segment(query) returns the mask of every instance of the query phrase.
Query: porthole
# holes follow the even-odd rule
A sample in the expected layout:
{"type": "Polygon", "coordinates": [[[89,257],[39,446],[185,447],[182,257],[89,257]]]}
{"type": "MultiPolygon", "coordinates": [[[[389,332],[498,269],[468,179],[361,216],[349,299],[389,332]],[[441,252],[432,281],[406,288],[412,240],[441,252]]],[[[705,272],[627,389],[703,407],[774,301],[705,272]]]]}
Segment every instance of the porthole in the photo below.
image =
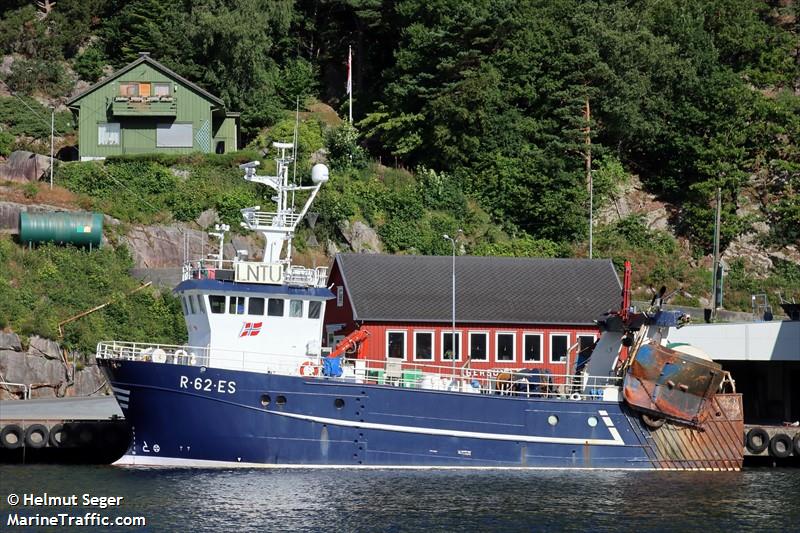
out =
{"type": "Polygon", "coordinates": [[[344,407],[345,403],[345,401],[344,400],[340,398],[336,398],[334,401],[334,405],[337,409],[341,409],[344,407]]]}
{"type": "Polygon", "coordinates": [[[591,427],[596,427],[598,423],[598,419],[594,416],[590,416],[587,420],[588,425],[591,427]]]}
{"type": "Polygon", "coordinates": [[[266,394],[262,394],[260,398],[260,402],[263,407],[267,407],[270,404],[271,400],[270,396],[266,394]]]}
{"type": "Polygon", "coordinates": [[[286,397],[282,395],[278,395],[280,396],[277,396],[276,401],[277,405],[285,405],[287,400],[286,401],[286,397]]]}
{"type": "Polygon", "coordinates": [[[548,422],[551,426],[555,426],[558,424],[559,420],[557,416],[555,415],[550,415],[548,418],[548,422]]]}

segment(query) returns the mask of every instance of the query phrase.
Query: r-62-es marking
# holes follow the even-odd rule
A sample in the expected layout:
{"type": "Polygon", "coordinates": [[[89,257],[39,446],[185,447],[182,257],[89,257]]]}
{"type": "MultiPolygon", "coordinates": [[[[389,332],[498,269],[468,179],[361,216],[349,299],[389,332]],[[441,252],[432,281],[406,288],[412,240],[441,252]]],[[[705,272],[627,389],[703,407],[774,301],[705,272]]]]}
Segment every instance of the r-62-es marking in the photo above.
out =
{"type": "Polygon", "coordinates": [[[179,388],[186,389],[193,389],[198,391],[211,392],[216,392],[222,394],[234,394],[236,391],[236,384],[234,381],[220,380],[214,380],[207,378],[202,378],[198,377],[191,380],[189,377],[181,375],[179,383],[179,388]]]}

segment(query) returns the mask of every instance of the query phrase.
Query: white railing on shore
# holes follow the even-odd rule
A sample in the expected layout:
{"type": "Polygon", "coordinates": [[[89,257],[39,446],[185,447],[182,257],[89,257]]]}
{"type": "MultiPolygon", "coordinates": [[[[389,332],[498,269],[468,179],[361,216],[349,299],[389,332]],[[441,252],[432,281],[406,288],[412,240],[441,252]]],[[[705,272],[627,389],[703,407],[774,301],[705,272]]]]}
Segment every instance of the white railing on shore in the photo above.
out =
{"type": "Polygon", "coordinates": [[[21,388],[23,392],[23,397],[22,399],[26,400],[30,399],[31,393],[31,388],[28,384],[10,382],[0,381],[0,387],[10,392],[11,392],[7,387],[12,387],[21,388]]]}
{"type": "Polygon", "coordinates": [[[324,356],[294,356],[200,347],[122,342],[100,342],[97,347],[97,357],[101,359],[143,361],[156,363],[228,369],[292,376],[303,376],[309,379],[315,378],[422,389],[508,396],[531,396],[583,400],[588,399],[618,401],[621,378],[614,376],[597,376],[561,374],[512,368],[494,369],[473,369],[466,365],[440,365],[397,360],[343,359],[339,361],[342,374],[335,377],[328,375],[324,356]]]}

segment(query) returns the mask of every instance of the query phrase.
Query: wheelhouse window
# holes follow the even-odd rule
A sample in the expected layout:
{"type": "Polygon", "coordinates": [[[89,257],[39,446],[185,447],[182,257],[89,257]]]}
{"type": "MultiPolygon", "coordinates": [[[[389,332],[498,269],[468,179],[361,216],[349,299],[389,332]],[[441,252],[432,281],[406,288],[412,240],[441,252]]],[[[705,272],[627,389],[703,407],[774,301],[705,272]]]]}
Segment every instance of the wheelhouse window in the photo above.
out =
{"type": "Polygon", "coordinates": [[[120,123],[102,123],[98,125],[98,145],[105,146],[116,146],[120,145],[120,123]]]}
{"type": "Polygon", "coordinates": [[[566,362],[569,338],[568,334],[550,334],[550,363],[561,363],[566,362]]]}
{"type": "Polygon", "coordinates": [[[415,332],[414,343],[414,360],[433,360],[433,332],[415,332]]]}
{"type": "Polygon", "coordinates": [[[496,339],[497,346],[496,353],[496,361],[512,362],[515,361],[515,333],[498,333],[496,339]]]}
{"type": "Polygon", "coordinates": [[[469,332],[469,356],[472,361],[484,361],[488,360],[488,335],[484,332],[469,332]]]}
{"type": "Polygon", "coordinates": [[[206,314],[205,304],[203,295],[196,295],[196,299],[198,308],[201,314],[206,314]]]}
{"type": "Polygon", "coordinates": [[[290,300],[289,307],[289,317],[295,317],[299,318],[303,316],[303,300],[290,300]]]}
{"type": "Polygon", "coordinates": [[[268,316],[273,316],[280,317],[284,316],[284,300],[276,298],[269,298],[267,312],[268,316]]]}
{"type": "Polygon", "coordinates": [[[225,303],[226,297],[221,295],[209,295],[209,306],[211,313],[216,314],[223,314],[225,311],[225,303]]]}
{"type": "Polygon", "coordinates": [[[157,124],[156,131],[156,147],[193,147],[193,127],[192,123],[173,123],[169,124],[157,124]]]}
{"type": "Polygon", "coordinates": [[[461,348],[461,332],[455,332],[455,348],[454,350],[453,335],[452,331],[442,332],[442,360],[452,360],[454,355],[455,360],[460,360],[461,356],[460,352],[461,348]]]}
{"type": "Polygon", "coordinates": [[[195,306],[194,295],[189,295],[187,298],[189,306],[190,312],[191,314],[195,314],[197,311],[195,306]]]}
{"type": "Polygon", "coordinates": [[[308,318],[313,319],[319,319],[321,312],[322,302],[318,301],[310,301],[308,308],[308,318]]]}
{"type": "Polygon", "coordinates": [[[181,301],[183,309],[184,315],[188,315],[189,314],[189,310],[188,305],[186,299],[188,298],[182,296],[181,301]]]}
{"type": "Polygon", "coordinates": [[[388,358],[405,359],[406,355],[406,331],[387,331],[387,345],[386,354],[388,358]]]}
{"type": "Polygon", "coordinates": [[[264,298],[258,297],[250,297],[248,301],[248,314],[253,315],[260,316],[264,314],[264,298]]]}
{"type": "Polygon", "coordinates": [[[232,296],[229,298],[228,313],[231,314],[245,314],[245,297],[237,296],[232,296]]]}
{"type": "Polygon", "coordinates": [[[524,353],[523,358],[525,362],[542,362],[542,334],[524,334],[524,353]]]}

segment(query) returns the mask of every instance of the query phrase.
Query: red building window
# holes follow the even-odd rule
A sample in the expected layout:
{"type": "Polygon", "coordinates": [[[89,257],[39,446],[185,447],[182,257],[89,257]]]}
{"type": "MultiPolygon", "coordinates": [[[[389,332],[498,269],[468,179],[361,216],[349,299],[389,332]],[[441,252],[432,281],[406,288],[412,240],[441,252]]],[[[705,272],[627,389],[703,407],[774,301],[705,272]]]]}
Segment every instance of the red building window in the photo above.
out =
{"type": "Polygon", "coordinates": [[[488,361],[488,334],[485,332],[469,332],[469,356],[472,361],[488,361]]]}
{"type": "Polygon", "coordinates": [[[433,360],[433,337],[434,333],[429,331],[421,332],[423,331],[415,332],[414,343],[414,359],[428,361],[433,360]]]}
{"type": "Polygon", "coordinates": [[[536,362],[538,363],[542,362],[542,335],[537,333],[524,333],[523,360],[526,362],[536,362]]]}
{"type": "Polygon", "coordinates": [[[453,348],[453,331],[442,332],[442,360],[453,360],[453,353],[455,353],[455,360],[461,360],[461,332],[455,332],[455,351],[453,348]]]}
{"type": "Polygon", "coordinates": [[[496,334],[496,361],[501,362],[513,362],[516,360],[515,347],[515,334],[512,332],[502,332],[496,334]]]}
{"type": "Polygon", "coordinates": [[[387,358],[406,359],[406,331],[387,331],[387,358]]]}

